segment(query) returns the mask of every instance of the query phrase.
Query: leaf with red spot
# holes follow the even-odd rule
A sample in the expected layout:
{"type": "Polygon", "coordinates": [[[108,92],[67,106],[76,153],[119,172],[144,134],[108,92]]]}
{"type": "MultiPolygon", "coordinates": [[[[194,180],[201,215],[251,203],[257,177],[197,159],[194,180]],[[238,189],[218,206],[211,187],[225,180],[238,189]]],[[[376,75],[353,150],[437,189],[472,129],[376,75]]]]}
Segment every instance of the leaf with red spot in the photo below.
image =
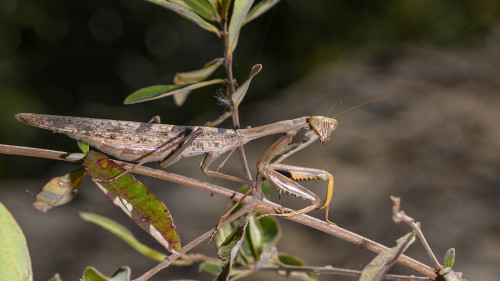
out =
{"type": "Polygon", "coordinates": [[[88,174],[96,184],[114,204],[121,208],[124,212],[161,244],[170,252],[179,251],[181,247],[180,239],[172,218],[166,206],[152,193],[129,173],[124,174],[116,179],[116,177],[126,171],[125,169],[101,153],[90,151],[85,159],[84,164],[88,174]]]}

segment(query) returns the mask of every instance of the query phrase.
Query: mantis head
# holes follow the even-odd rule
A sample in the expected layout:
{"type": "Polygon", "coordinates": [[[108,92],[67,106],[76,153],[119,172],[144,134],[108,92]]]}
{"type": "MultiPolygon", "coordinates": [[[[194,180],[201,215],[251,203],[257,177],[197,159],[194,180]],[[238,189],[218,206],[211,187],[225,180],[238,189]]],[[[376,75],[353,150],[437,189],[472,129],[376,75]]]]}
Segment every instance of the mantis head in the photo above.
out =
{"type": "Polygon", "coordinates": [[[309,119],[309,124],[311,128],[314,132],[319,138],[320,142],[324,144],[329,141],[332,135],[333,131],[337,128],[339,122],[335,119],[322,116],[311,116],[309,119]]]}

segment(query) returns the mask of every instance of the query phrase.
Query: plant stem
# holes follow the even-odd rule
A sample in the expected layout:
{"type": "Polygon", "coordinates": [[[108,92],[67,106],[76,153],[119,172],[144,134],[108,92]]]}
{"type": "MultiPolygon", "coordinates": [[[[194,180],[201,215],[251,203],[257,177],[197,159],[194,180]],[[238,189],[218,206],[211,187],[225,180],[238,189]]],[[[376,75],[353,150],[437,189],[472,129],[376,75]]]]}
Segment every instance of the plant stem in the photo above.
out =
{"type": "MultiPolygon", "coordinates": [[[[229,51],[228,33],[227,26],[227,20],[222,25],[221,36],[224,52],[224,65],[226,70],[227,80],[227,93],[226,98],[228,103],[231,104],[233,125],[234,129],[240,129],[239,112],[239,104],[235,104],[232,100],[232,96],[236,90],[236,83],[234,78],[232,69],[233,53],[229,51]]],[[[248,164],[243,146],[239,146],[238,148],[243,169],[246,178],[252,181],[252,178],[248,164]]]]}
{"type": "MultiPolygon", "coordinates": [[[[212,236],[217,229],[215,227],[196,238],[188,244],[181,249],[178,253],[175,253],[167,257],[159,264],[150,270],[148,271],[138,278],[132,281],[143,281],[147,280],[157,273],[161,270],[169,266],[172,262],[180,257],[199,244],[212,236]]],[[[246,205],[238,211],[223,222],[221,226],[222,227],[233,221],[246,213],[248,213],[252,207],[250,205],[246,205]]]]}
{"type": "Polygon", "coordinates": [[[404,211],[400,211],[400,198],[392,196],[389,198],[394,202],[393,211],[393,220],[397,223],[402,221],[408,224],[417,235],[427,253],[434,265],[437,270],[439,270],[443,267],[439,262],[432,251],[423,234],[420,227],[420,223],[416,222],[415,223],[415,219],[406,215],[404,211]]]}
{"type": "MultiPolygon", "coordinates": [[[[335,268],[330,266],[317,267],[313,266],[292,266],[283,264],[281,265],[260,266],[254,270],[259,271],[285,271],[286,273],[295,272],[311,272],[318,275],[325,274],[347,276],[360,277],[363,271],[356,270],[352,270],[339,268],[335,268]]],[[[401,275],[385,274],[383,280],[405,281],[409,280],[416,281],[432,281],[427,277],[418,277],[401,275]]]]}
{"type": "MultiPolygon", "coordinates": [[[[249,196],[242,200],[243,194],[227,189],[223,187],[180,175],[143,166],[134,168],[134,172],[145,175],[193,187],[228,198],[234,201],[241,201],[243,204],[251,206],[255,205],[255,210],[273,214],[277,209],[288,210],[285,207],[266,200],[249,196]]],[[[380,253],[389,248],[361,236],[321,220],[303,214],[291,217],[283,217],[285,218],[324,232],[352,243],[360,246],[376,253],[380,253]]],[[[65,152],[6,145],[0,144],[0,153],[30,156],[75,162],[64,158],[64,156],[70,154],[65,152]]],[[[405,255],[401,255],[397,261],[401,264],[414,270],[434,280],[437,275],[434,269],[405,255]]],[[[128,169],[134,167],[134,164],[116,160],[112,160],[128,169]]]]}

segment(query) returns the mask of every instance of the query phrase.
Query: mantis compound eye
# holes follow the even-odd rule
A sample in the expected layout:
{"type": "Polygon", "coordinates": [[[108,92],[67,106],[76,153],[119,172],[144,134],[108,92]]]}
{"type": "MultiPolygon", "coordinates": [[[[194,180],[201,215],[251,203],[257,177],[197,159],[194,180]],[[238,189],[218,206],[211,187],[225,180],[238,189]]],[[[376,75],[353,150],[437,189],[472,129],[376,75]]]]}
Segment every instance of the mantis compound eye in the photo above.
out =
{"type": "Polygon", "coordinates": [[[333,131],[337,128],[339,122],[335,119],[321,116],[312,116],[309,120],[309,124],[311,128],[316,134],[319,138],[321,143],[325,143],[329,141],[332,135],[333,131]]]}

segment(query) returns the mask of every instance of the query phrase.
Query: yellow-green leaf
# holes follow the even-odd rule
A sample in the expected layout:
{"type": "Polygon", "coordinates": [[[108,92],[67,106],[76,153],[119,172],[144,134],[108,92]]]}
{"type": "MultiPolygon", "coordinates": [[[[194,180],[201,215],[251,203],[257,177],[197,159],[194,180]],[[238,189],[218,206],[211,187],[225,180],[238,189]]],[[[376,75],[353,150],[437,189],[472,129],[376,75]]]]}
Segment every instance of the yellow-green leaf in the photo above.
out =
{"type": "Polygon", "coordinates": [[[67,203],[75,197],[77,193],[77,189],[82,181],[86,171],[82,168],[79,169],[74,171],[66,174],[62,176],[55,177],[45,184],[41,192],[36,196],[36,200],[33,204],[33,207],[42,212],[45,212],[53,207],[62,205],[67,203]]]}
{"type": "Polygon", "coordinates": [[[454,262],[455,258],[455,250],[454,248],[450,248],[446,253],[445,255],[444,262],[444,266],[447,267],[453,267],[454,262]]]}
{"type": "Polygon", "coordinates": [[[1,202],[0,204],[0,275],[2,276],[2,280],[17,281],[29,281],[33,280],[32,270],[30,257],[25,237],[21,229],[10,212],[6,208],[1,202]]]}
{"type": "Polygon", "coordinates": [[[220,18],[216,11],[212,5],[208,0],[170,0],[170,2],[173,2],[187,7],[194,12],[199,15],[208,20],[213,21],[218,21],[220,18]]]}
{"type": "Polygon", "coordinates": [[[174,84],[178,85],[191,84],[200,82],[206,80],[218,67],[222,65],[224,59],[218,58],[211,61],[206,64],[200,69],[187,72],[180,72],[175,75],[173,80],[174,84]]]}
{"type": "Polygon", "coordinates": [[[279,2],[281,0],[262,0],[252,8],[246,16],[243,22],[243,26],[244,25],[266,12],[279,2]]]}
{"type": "Polygon", "coordinates": [[[252,81],[253,77],[260,72],[262,68],[262,64],[256,64],[252,69],[249,77],[233,94],[231,98],[236,107],[237,106],[241,103],[247,92],[251,81],[252,81]]]}
{"type": "Polygon", "coordinates": [[[246,234],[248,243],[254,259],[257,260],[261,254],[262,247],[262,229],[261,229],[259,224],[255,221],[254,216],[251,220],[250,218],[248,225],[246,234]]]}
{"type": "Polygon", "coordinates": [[[86,154],[88,153],[90,149],[89,148],[89,144],[86,143],[82,141],[78,140],[77,143],[78,146],[83,153],[86,154]]]}
{"type": "Polygon", "coordinates": [[[91,213],[81,212],[80,217],[86,221],[91,222],[98,225],[117,236],[134,249],[143,255],[159,262],[163,261],[166,255],[155,250],[149,247],[137,240],[133,234],[127,229],[123,226],[115,221],[100,215],[95,214],[91,213]]]}
{"type": "MultiPolygon", "coordinates": [[[[218,58],[206,63],[203,68],[197,70],[186,72],[180,72],[175,75],[173,80],[174,84],[179,85],[191,84],[198,83],[204,81],[217,70],[218,67],[222,65],[224,59],[218,58]]],[[[182,91],[184,92],[177,93],[173,95],[174,100],[177,106],[181,106],[184,103],[191,91],[182,91]]]]}
{"type": "Polygon", "coordinates": [[[86,281],[130,281],[131,277],[131,271],[129,267],[127,266],[123,266],[114,273],[112,277],[108,277],[103,274],[93,267],[91,266],[90,266],[85,269],[83,274],[81,280],[86,281]]]}
{"type": "MultiPolygon", "coordinates": [[[[279,270],[277,273],[284,276],[304,281],[313,281],[317,280],[316,276],[311,272],[302,272],[296,271],[288,272],[279,270]]],[[[295,266],[303,266],[307,264],[303,261],[303,260],[298,257],[293,255],[283,254],[279,254],[278,256],[279,262],[280,262],[286,265],[295,266]]]]}
{"type": "Polygon", "coordinates": [[[110,279],[104,275],[98,271],[98,270],[93,267],[90,266],[86,268],[83,273],[82,278],[83,281],[107,281],[110,279]]]}
{"type": "Polygon", "coordinates": [[[220,12],[223,17],[227,19],[227,15],[230,5],[232,1],[230,0],[217,0],[220,12]]]}
{"type": "Polygon", "coordinates": [[[233,53],[236,47],[240,32],[241,28],[243,25],[243,21],[250,9],[254,1],[252,0],[235,0],[233,3],[233,10],[228,30],[228,53],[231,54],[233,53]]]}
{"type": "Polygon", "coordinates": [[[173,11],[182,16],[190,20],[198,25],[204,29],[215,33],[219,36],[219,30],[213,25],[204,20],[203,18],[183,5],[164,0],[145,0],[156,4],[173,11]]]}

